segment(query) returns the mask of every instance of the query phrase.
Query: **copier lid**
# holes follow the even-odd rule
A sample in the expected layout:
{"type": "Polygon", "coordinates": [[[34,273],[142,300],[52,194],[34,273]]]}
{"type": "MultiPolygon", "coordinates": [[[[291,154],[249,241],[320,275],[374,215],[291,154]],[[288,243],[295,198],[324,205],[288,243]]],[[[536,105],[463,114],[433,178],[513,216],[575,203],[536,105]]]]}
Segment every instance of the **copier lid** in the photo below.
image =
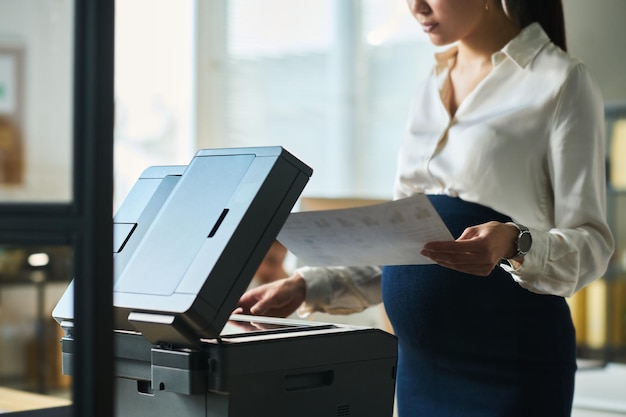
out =
{"type": "MultiPolygon", "coordinates": [[[[187,167],[151,167],[144,172],[126,198],[115,216],[114,261],[115,265],[114,300],[117,329],[138,329],[150,342],[180,345],[198,345],[200,338],[217,338],[290,212],[312,173],[309,167],[281,147],[258,147],[200,150],[187,167]]],[[[56,321],[72,319],[72,284],[53,312],[56,321]]]]}

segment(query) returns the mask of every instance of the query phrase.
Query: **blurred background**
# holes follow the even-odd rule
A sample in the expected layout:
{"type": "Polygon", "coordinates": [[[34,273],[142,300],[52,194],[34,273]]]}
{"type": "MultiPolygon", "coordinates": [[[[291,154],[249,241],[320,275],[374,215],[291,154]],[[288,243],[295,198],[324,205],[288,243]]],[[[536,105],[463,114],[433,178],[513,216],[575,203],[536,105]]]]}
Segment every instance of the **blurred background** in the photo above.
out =
{"type": "MultiPolygon", "coordinates": [[[[430,71],[434,49],[406,9],[406,0],[117,0],[116,5],[115,82],[115,211],[142,171],[149,166],[187,164],[197,149],[206,148],[281,145],[314,168],[314,174],[303,194],[304,203],[316,208],[335,207],[337,202],[366,203],[391,199],[397,149],[402,137],[409,103],[416,86],[430,71]]],[[[73,31],[74,3],[70,0],[0,0],[0,203],[66,203],[72,200],[72,157],[73,31]]],[[[599,82],[606,101],[608,214],[617,243],[614,259],[604,279],[594,283],[569,300],[576,326],[581,357],[626,363],[626,75],[623,68],[626,4],[623,0],[564,0],[570,52],[584,61],[599,82]]],[[[72,381],[60,374],[60,332],[50,313],[72,276],[72,247],[3,245],[0,238],[0,386],[64,397],[72,381]]],[[[380,308],[348,320],[365,325],[387,326],[380,308]]],[[[298,262],[287,254],[284,270],[288,273],[298,262]]],[[[329,320],[334,318],[319,316],[312,319],[329,320]]]]}

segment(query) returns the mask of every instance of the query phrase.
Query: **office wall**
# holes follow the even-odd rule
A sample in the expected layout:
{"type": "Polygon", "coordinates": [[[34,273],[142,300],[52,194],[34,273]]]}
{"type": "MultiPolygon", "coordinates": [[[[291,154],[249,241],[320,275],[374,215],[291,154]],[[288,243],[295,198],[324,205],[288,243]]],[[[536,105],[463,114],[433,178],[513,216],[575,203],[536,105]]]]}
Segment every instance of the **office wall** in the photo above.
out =
{"type": "Polygon", "coordinates": [[[626,100],[626,48],[623,43],[626,38],[626,0],[563,0],[564,5],[569,49],[572,54],[584,61],[599,83],[606,101],[626,100]]]}

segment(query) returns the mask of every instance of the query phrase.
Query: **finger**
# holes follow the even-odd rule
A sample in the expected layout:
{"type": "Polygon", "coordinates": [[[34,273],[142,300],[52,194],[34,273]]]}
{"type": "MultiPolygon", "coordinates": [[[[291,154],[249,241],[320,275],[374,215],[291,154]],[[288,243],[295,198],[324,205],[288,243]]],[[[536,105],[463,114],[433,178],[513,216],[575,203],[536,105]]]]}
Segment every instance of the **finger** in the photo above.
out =
{"type": "Polygon", "coordinates": [[[432,253],[429,257],[431,260],[443,266],[466,270],[470,269],[491,270],[496,266],[499,260],[482,254],[464,253],[453,254],[447,253],[432,253]]]}
{"type": "Polygon", "coordinates": [[[439,265],[464,272],[481,275],[491,273],[498,263],[482,256],[472,255],[467,256],[443,257],[436,259],[432,259],[439,265]]]}
{"type": "Polygon", "coordinates": [[[437,262],[438,265],[467,274],[485,277],[491,274],[495,266],[491,265],[462,265],[454,264],[443,262],[437,262]]]}
{"type": "Polygon", "coordinates": [[[474,240],[456,240],[458,241],[440,242],[430,242],[425,244],[423,248],[424,250],[434,252],[461,253],[468,253],[477,252],[484,248],[484,246],[480,241],[474,240]]]}
{"type": "Polygon", "coordinates": [[[257,300],[255,304],[250,307],[250,310],[253,315],[270,315],[270,312],[279,310],[284,307],[285,303],[281,298],[277,297],[277,293],[271,292],[273,293],[266,293],[263,298],[257,300]]]}
{"type": "Polygon", "coordinates": [[[463,250],[457,247],[457,250],[441,251],[432,251],[424,250],[425,256],[427,256],[434,260],[447,261],[453,263],[462,264],[466,263],[471,264],[486,262],[486,258],[484,252],[476,250],[477,251],[469,250],[463,250]]]}
{"type": "Polygon", "coordinates": [[[495,264],[496,262],[484,253],[460,252],[437,252],[425,250],[421,252],[423,256],[427,257],[438,264],[453,265],[457,267],[481,267],[495,264]]]}
{"type": "Polygon", "coordinates": [[[257,298],[251,295],[246,293],[240,299],[237,305],[237,310],[241,310],[241,313],[248,314],[250,313],[250,308],[255,304],[258,302],[257,298]]]}
{"type": "Polygon", "coordinates": [[[250,311],[252,315],[265,315],[265,314],[270,308],[269,304],[266,302],[260,301],[250,307],[250,311]]]}

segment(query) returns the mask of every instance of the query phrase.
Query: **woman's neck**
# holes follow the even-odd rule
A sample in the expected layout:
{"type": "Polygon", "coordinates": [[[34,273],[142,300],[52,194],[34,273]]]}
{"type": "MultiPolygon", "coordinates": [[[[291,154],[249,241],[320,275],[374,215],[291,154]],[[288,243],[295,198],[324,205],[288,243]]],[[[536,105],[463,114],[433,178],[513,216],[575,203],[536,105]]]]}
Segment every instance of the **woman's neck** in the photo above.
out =
{"type": "Polygon", "coordinates": [[[491,58],[493,54],[501,49],[520,32],[519,28],[511,22],[501,9],[488,14],[477,30],[459,41],[456,59],[453,66],[450,70],[449,77],[450,82],[448,91],[443,99],[451,116],[455,115],[461,104],[465,99],[491,71],[493,67],[491,58]]]}
{"type": "Polygon", "coordinates": [[[520,33],[521,29],[508,18],[503,10],[495,10],[485,15],[485,21],[478,29],[468,36],[458,42],[457,67],[489,65],[493,54],[501,49],[516,36],[520,33]]]}

